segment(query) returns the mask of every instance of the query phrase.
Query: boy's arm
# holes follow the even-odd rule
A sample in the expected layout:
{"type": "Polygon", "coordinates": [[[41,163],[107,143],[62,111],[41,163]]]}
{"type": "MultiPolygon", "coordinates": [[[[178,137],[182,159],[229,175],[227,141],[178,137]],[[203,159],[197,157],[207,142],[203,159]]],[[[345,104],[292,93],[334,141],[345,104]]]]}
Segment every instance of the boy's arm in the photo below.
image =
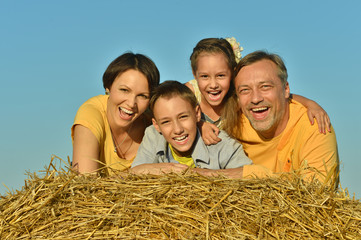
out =
{"type": "Polygon", "coordinates": [[[158,175],[173,172],[180,172],[184,171],[189,167],[186,165],[177,163],[161,162],[158,155],[157,157],[157,151],[156,147],[160,140],[163,140],[163,136],[160,135],[152,125],[146,129],[145,134],[142,141],[140,145],[136,156],[131,166],[130,173],[135,174],[151,174],[158,175]]]}
{"type": "Polygon", "coordinates": [[[230,178],[243,178],[243,165],[251,165],[252,161],[247,157],[243,149],[243,147],[239,142],[234,139],[229,137],[224,131],[220,131],[219,135],[222,139],[222,142],[218,143],[217,146],[213,146],[218,150],[217,157],[218,155],[219,166],[223,169],[211,169],[193,168],[192,171],[205,176],[217,176],[221,175],[230,178]]]}
{"type": "Polygon", "coordinates": [[[197,173],[203,176],[213,177],[220,176],[224,176],[228,178],[238,179],[242,179],[243,177],[243,167],[238,167],[240,168],[224,169],[218,169],[218,170],[199,168],[192,168],[192,171],[197,173]]]}
{"type": "Polygon", "coordinates": [[[156,145],[158,141],[156,140],[163,136],[156,136],[160,134],[155,130],[154,125],[153,127],[152,125],[147,128],[146,128],[144,136],[140,145],[138,149],[137,154],[131,166],[132,168],[139,165],[147,163],[159,163],[158,158],[155,146],[156,145]]]}
{"type": "Polygon", "coordinates": [[[221,169],[230,169],[242,167],[245,165],[249,165],[253,163],[252,162],[245,153],[242,144],[236,140],[232,138],[226,133],[224,131],[220,131],[219,135],[222,140],[222,142],[218,143],[218,145],[216,149],[220,149],[218,151],[218,158],[219,164],[221,169]]]}
{"type": "Polygon", "coordinates": [[[166,162],[168,163],[157,163],[141,164],[131,168],[129,173],[138,174],[147,174],[158,175],[165,174],[173,172],[177,172],[179,173],[184,171],[188,169],[188,166],[184,164],[176,163],[170,163],[166,162]]]}
{"type": "Polygon", "coordinates": [[[294,94],[292,94],[292,98],[299,102],[307,108],[307,112],[311,125],[315,124],[314,123],[314,118],[316,118],[317,124],[318,122],[319,132],[324,133],[326,133],[326,129],[329,133],[331,130],[331,124],[330,119],[326,111],[318,104],[316,102],[302,96],[294,94]]]}

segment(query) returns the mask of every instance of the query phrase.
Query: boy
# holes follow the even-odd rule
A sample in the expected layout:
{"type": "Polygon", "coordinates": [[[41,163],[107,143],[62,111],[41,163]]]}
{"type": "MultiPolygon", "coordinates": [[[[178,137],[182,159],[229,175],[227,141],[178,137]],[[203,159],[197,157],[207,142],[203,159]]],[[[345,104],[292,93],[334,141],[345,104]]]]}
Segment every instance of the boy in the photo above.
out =
{"type": "Polygon", "coordinates": [[[226,171],[222,172],[222,169],[228,169],[232,168],[236,172],[242,171],[242,166],[253,163],[245,154],[242,145],[221,131],[219,135],[222,141],[214,145],[206,146],[203,141],[197,128],[197,124],[201,117],[200,108],[192,91],[184,85],[176,81],[166,81],[156,88],[150,101],[150,108],[153,113],[152,126],[147,128],[141,144],[138,150],[137,155],[133,162],[131,172],[137,174],[159,174],[173,172],[182,172],[190,167],[194,171],[207,176],[222,174],[232,177],[232,172],[226,171]]]}

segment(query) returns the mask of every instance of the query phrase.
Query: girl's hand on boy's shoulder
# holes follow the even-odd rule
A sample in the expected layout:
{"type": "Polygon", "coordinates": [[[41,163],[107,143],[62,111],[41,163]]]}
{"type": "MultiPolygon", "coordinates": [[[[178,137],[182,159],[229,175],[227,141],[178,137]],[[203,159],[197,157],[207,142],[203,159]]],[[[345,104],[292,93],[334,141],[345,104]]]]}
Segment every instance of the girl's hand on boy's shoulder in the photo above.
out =
{"type": "Polygon", "coordinates": [[[216,144],[221,141],[221,138],[218,137],[219,131],[218,127],[211,123],[203,121],[200,121],[198,125],[200,130],[201,136],[203,140],[206,145],[211,145],[216,144]]]}

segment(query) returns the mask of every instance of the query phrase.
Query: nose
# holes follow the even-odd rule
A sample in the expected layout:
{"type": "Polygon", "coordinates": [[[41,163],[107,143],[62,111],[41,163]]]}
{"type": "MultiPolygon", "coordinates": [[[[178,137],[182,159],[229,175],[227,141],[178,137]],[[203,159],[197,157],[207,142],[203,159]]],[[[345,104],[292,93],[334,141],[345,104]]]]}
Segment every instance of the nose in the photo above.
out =
{"type": "Polygon", "coordinates": [[[173,124],[173,130],[174,134],[177,134],[178,135],[183,133],[184,131],[184,129],[182,125],[179,121],[175,121],[173,124]]]}
{"type": "Polygon", "coordinates": [[[214,89],[218,88],[218,82],[217,81],[213,76],[210,80],[210,84],[209,82],[210,88],[214,89]]]}
{"type": "Polygon", "coordinates": [[[134,96],[129,96],[127,103],[130,108],[134,108],[137,104],[137,98],[134,94],[134,96]]]}
{"type": "Polygon", "coordinates": [[[253,90],[251,94],[252,94],[251,97],[251,102],[254,104],[258,104],[263,101],[263,97],[262,93],[258,90],[253,90]]]}

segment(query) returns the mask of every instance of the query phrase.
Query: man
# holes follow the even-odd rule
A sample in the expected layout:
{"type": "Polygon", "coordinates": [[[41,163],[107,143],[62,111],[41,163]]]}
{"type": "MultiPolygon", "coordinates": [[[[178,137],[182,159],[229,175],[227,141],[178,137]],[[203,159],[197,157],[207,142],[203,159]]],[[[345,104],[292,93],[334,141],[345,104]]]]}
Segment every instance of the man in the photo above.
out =
{"type": "Polygon", "coordinates": [[[254,164],[243,167],[243,177],[257,176],[261,177],[296,170],[304,178],[309,179],[314,176],[323,182],[330,178],[337,187],[338,180],[338,170],[339,162],[336,139],[333,129],[325,134],[319,133],[318,127],[309,123],[306,108],[291,98],[289,85],[287,81],[287,70],[282,60],[279,56],[261,51],[257,51],[245,56],[239,63],[236,68],[234,83],[239,109],[243,113],[235,115],[235,119],[226,119],[224,123],[224,129],[232,136],[241,141],[247,154],[254,164]]]}

